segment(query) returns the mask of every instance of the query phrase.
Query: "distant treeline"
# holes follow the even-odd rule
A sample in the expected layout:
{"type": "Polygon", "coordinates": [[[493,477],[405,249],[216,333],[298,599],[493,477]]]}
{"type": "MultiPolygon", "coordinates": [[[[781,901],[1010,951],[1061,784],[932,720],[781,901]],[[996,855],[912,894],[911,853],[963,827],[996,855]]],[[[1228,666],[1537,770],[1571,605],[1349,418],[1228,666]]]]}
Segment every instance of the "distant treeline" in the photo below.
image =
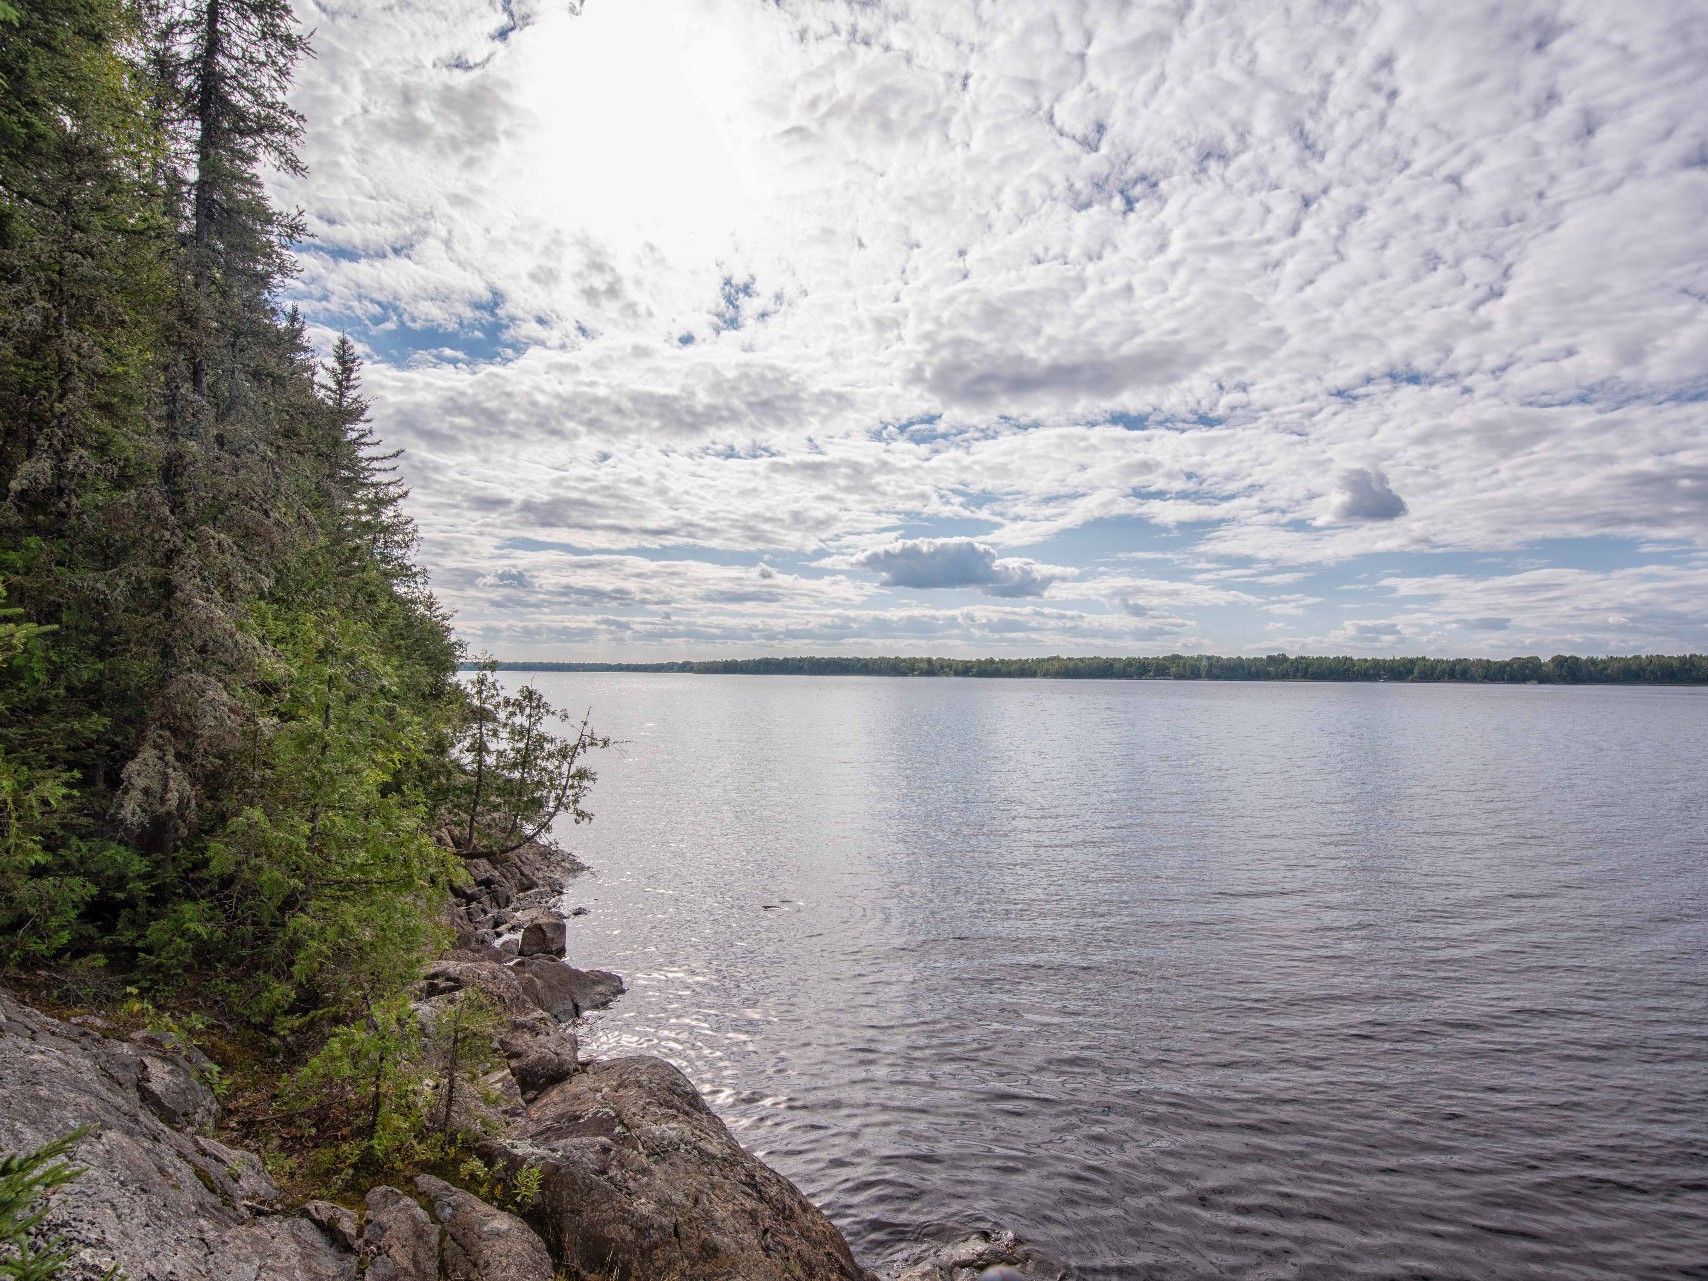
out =
{"type": "Polygon", "coordinates": [[[1312,656],[1277,653],[1259,657],[1174,654],[1156,657],[1073,657],[960,659],[927,657],[783,657],[649,663],[510,662],[498,664],[499,670],[585,672],[670,672],[751,675],[859,675],[925,677],[989,677],[1055,679],[1256,680],[1681,685],[1708,684],[1708,655],[1554,656],[1545,660],[1531,655],[1504,659],[1465,658],[1312,656]]]}

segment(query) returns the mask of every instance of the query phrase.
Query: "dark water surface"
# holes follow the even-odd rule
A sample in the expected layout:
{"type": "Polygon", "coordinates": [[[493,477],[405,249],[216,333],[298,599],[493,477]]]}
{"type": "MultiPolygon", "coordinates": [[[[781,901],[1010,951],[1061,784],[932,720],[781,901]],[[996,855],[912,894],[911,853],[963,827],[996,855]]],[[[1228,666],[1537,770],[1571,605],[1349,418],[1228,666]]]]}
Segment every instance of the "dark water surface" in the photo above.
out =
{"type": "Polygon", "coordinates": [[[598,869],[570,892],[593,911],[572,924],[571,959],[624,971],[632,991],[587,1030],[593,1052],[656,1052],[681,1064],[746,1143],[826,1207],[868,1263],[959,1226],[1007,1225],[1091,1277],[1384,1278],[1708,1278],[1708,691],[548,674],[536,683],[627,742],[601,761],[594,825],[561,834],[598,869]]]}

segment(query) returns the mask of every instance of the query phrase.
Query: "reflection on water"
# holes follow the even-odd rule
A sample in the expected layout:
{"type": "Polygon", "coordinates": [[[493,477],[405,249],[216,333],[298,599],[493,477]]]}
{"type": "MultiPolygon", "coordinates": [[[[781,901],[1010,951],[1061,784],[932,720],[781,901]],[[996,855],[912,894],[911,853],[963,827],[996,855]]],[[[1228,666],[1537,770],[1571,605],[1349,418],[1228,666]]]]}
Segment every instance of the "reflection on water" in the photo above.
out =
{"type": "Polygon", "coordinates": [[[1183,684],[561,674],[534,678],[559,705],[594,706],[600,728],[627,741],[601,761],[594,825],[561,834],[598,869],[570,891],[593,912],[571,923],[571,958],[625,972],[631,992],[587,1029],[590,1051],[659,1053],[683,1066],[744,1141],[825,1206],[869,1262],[954,1226],[1005,1224],[1092,1277],[1708,1277],[1708,801],[1708,692],[1676,690],[1183,684]]]}

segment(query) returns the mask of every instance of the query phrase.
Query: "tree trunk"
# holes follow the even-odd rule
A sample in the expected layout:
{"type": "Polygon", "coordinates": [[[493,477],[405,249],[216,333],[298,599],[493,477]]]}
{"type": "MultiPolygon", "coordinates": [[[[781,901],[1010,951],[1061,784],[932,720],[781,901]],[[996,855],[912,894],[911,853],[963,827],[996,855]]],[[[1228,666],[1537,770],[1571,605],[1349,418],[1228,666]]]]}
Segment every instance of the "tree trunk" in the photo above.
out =
{"type": "Polygon", "coordinates": [[[446,1073],[445,1098],[441,1126],[442,1136],[447,1139],[450,1135],[457,1078],[459,1068],[462,1010],[460,1000],[456,1009],[446,1073]]]}
{"type": "Polygon", "coordinates": [[[383,1083],[387,1054],[382,1032],[382,1039],[378,1050],[368,1128],[368,1139],[370,1154],[374,1153],[377,1131],[383,1108],[383,1083]]]}
{"type": "Polygon", "coordinates": [[[483,794],[487,742],[486,738],[487,728],[485,717],[486,709],[486,692],[482,690],[482,697],[475,707],[475,713],[479,719],[475,750],[475,776],[468,819],[465,845],[468,853],[472,854],[476,848],[476,825],[483,794]]]}
{"type": "MultiPolygon", "coordinates": [[[[193,232],[195,284],[199,301],[205,311],[211,280],[209,257],[214,199],[210,178],[218,137],[218,79],[220,72],[222,0],[208,0],[204,16],[202,46],[198,72],[197,125],[197,169],[193,198],[193,232]]],[[[207,390],[206,336],[200,336],[192,364],[192,386],[198,398],[205,401],[207,390]]]]}

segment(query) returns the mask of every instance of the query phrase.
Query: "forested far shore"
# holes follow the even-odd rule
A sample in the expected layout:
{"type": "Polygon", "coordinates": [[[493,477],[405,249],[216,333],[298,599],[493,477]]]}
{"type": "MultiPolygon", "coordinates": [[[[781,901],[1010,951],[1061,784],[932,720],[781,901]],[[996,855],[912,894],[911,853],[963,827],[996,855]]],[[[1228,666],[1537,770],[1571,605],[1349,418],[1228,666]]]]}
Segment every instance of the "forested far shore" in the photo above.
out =
{"type": "Polygon", "coordinates": [[[496,663],[499,671],[679,673],[745,675],[858,675],[904,677],[971,677],[1053,679],[1392,682],[1418,683],[1708,685],[1708,654],[1667,655],[1514,657],[1505,659],[1467,658],[1314,656],[1277,653],[1259,657],[1185,654],[1144,657],[947,658],[896,656],[850,657],[812,656],[639,663],[519,661],[496,663]]]}

